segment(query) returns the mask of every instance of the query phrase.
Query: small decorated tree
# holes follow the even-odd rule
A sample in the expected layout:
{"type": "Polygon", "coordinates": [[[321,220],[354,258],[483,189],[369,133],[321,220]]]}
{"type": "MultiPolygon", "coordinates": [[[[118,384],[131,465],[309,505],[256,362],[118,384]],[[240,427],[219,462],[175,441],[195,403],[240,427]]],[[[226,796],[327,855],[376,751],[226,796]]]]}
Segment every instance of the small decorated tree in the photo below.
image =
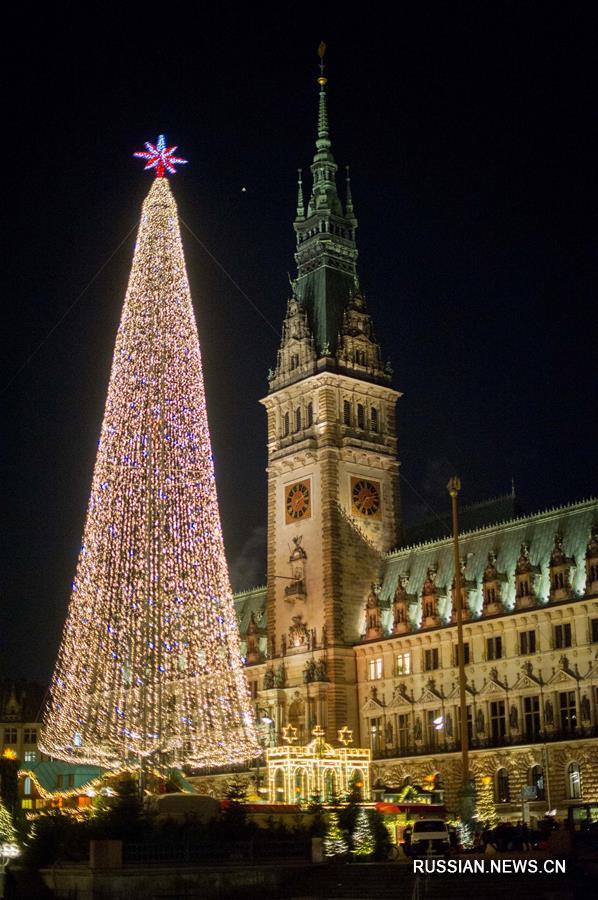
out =
{"type": "Polygon", "coordinates": [[[477,796],[476,809],[477,820],[482,827],[494,828],[498,823],[498,818],[494,801],[493,790],[493,782],[491,776],[483,776],[481,786],[477,796]]]}
{"type": "Polygon", "coordinates": [[[328,826],[323,841],[325,856],[329,858],[346,855],[348,851],[348,845],[343,832],[340,827],[337,813],[333,812],[329,817],[328,826]]]}
{"type": "Polygon", "coordinates": [[[13,823],[12,817],[8,809],[4,805],[0,798],[0,843],[15,843],[17,840],[17,833],[13,823]]]}
{"type": "Polygon", "coordinates": [[[358,813],[352,837],[353,843],[353,852],[355,856],[368,857],[374,853],[375,847],[375,842],[368,816],[366,810],[361,808],[358,813]]]}

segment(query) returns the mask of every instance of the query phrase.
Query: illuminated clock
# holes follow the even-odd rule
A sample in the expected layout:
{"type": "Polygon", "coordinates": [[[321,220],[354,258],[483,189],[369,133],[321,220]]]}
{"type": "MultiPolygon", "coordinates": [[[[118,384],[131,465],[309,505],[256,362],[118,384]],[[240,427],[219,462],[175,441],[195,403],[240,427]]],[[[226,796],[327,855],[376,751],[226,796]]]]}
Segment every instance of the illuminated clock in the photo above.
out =
{"type": "Polygon", "coordinates": [[[351,477],[351,492],[352,514],[371,519],[376,519],[380,518],[381,497],[380,488],[380,483],[363,478],[351,477]]]}
{"type": "Polygon", "coordinates": [[[285,506],[286,520],[287,524],[302,519],[311,517],[311,488],[309,480],[304,480],[285,487],[285,506]]]}

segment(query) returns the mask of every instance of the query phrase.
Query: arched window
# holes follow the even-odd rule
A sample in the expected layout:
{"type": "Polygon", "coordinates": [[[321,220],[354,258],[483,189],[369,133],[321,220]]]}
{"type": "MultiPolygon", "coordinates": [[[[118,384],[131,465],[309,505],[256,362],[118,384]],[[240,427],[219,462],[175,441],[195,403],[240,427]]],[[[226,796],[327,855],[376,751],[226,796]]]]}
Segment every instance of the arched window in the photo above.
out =
{"type": "Polygon", "coordinates": [[[545,800],[545,789],[544,774],[542,766],[536,765],[528,770],[528,784],[536,790],[535,799],[540,800],[545,800]]]}
{"type": "Polygon", "coordinates": [[[358,769],[353,770],[349,783],[351,790],[356,792],[361,797],[363,796],[364,780],[363,772],[358,769]]]}
{"type": "Polygon", "coordinates": [[[313,425],[313,403],[309,402],[307,405],[306,416],[306,427],[308,428],[313,425]]]}
{"type": "Polygon", "coordinates": [[[295,431],[297,432],[301,430],[301,410],[299,406],[295,411],[295,431]]]}
{"type": "Polygon", "coordinates": [[[308,798],[308,776],[306,768],[299,768],[295,770],[295,797],[297,801],[306,801],[308,798]]]}
{"type": "Polygon", "coordinates": [[[32,778],[28,776],[24,778],[23,787],[23,791],[24,795],[29,796],[33,793],[32,786],[32,778]]]}
{"type": "Polygon", "coordinates": [[[357,404],[357,424],[359,429],[364,430],[365,428],[365,410],[363,404],[357,404]]]}
{"type": "Polygon", "coordinates": [[[376,407],[371,407],[371,413],[370,417],[371,421],[371,432],[377,433],[379,429],[378,411],[376,407]]]}
{"type": "Polygon", "coordinates": [[[284,414],[283,423],[283,436],[288,436],[290,432],[290,417],[288,412],[284,414]]]}
{"type": "Polygon", "coordinates": [[[509,778],[507,768],[499,768],[496,774],[496,801],[500,803],[506,803],[510,801],[510,797],[509,778]]]}
{"type": "Polygon", "coordinates": [[[578,763],[572,762],[567,766],[566,773],[566,790],[568,799],[581,799],[582,795],[582,788],[580,768],[578,763]]]}
{"type": "Polygon", "coordinates": [[[351,403],[347,400],[343,400],[343,417],[344,425],[351,426],[351,403]]]}
{"type": "Polygon", "coordinates": [[[277,769],[275,773],[274,786],[276,802],[286,802],[284,784],[284,771],[281,769],[277,769]]]}

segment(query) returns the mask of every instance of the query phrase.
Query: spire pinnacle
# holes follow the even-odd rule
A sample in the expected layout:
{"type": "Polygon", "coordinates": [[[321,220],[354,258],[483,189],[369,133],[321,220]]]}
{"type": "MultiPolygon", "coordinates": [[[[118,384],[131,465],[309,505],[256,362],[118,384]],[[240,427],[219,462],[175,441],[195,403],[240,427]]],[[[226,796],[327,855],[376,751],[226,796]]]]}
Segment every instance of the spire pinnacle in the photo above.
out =
{"type": "Polygon", "coordinates": [[[305,206],[303,192],[303,187],[302,170],[300,167],[298,170],[298,183],[297,206],[297,219],[305,219],[305,206]]]}
{"type": "Polygon", "coordinates": [[[352,194],[351,188],[350,167],[348,164],[346,167],[346,215],[352,217],[354,213],[352,194]]]}
{"type": "Polygon", "coordinates": [[[318,120],[318,134],[316,144],[318,151],[329,150],[331,145],[329,134],[329,128],[327,106],[327,101],[325,87],[328,80],[324,75],[324,57],[326,50],[326,44],[321,42],[318,49],[318,54],[320,58],[319,68],[320,72],[317,82],[320,86],[318,120]]]}

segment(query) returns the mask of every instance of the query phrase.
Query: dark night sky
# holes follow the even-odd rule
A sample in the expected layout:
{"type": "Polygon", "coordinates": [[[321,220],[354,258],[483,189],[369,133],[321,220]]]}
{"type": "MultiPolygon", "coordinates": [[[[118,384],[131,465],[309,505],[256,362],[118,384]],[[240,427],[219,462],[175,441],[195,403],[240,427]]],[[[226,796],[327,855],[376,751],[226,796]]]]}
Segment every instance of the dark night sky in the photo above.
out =
{"type": "MultiPolygon", "coordinates": [[[[399,442],[404,475],[431,507],[447,515],[447,474],[461,472],[464,503],[507,492],[513,475],[522,504],[529,511],[582,498],[595,492],[596,470],[596,268],[598,245],[596,22],[575,8],[480,3],[396,6],[396,22],[375,11],[352,20],[342,5],[326,4],[327,13],[262,15],[243,22],[229,10],[211,18],[196,5],[173,4],[162,21],[139,6],[130,22],[99,6],[96,20],[78,20],[60,8],[15,22],[4,70],[11,73],[10,108],[4,131],[4,186],[8,189],[10,234],[4,245],[4,340],[1,385],[5,385],[82,291],[137,220],[151,178],[130,155],[163,131],[190,162],[173,181],[180,214],[278,330],[288,295],[287,272],[293,272],[296,168],[311,163],[316,119],[316,47],[321,38],[328,42],[329,103],[334,151],[338,165],[351,164],[359,233],[361,279],[383,348],[394,364],[396,387],[405,393],[399,407],[399,442]]],[[[55,657],[80,543],[112,354],[135,239],[132,233],[73,309],[3,394],[2,488],[3,548],[0,589],[0,675],[47,679],[55,657]]],[[[236,589],[262,582],[265,568],[265,415],[257,400],[266,392],[266,372],[275,360],[278,339],[184,228],[183,238],[200,333],[225,542],[236,589]]],[[[422,503],[403,482],[406,516],[417,517],[422,503]]]]}

